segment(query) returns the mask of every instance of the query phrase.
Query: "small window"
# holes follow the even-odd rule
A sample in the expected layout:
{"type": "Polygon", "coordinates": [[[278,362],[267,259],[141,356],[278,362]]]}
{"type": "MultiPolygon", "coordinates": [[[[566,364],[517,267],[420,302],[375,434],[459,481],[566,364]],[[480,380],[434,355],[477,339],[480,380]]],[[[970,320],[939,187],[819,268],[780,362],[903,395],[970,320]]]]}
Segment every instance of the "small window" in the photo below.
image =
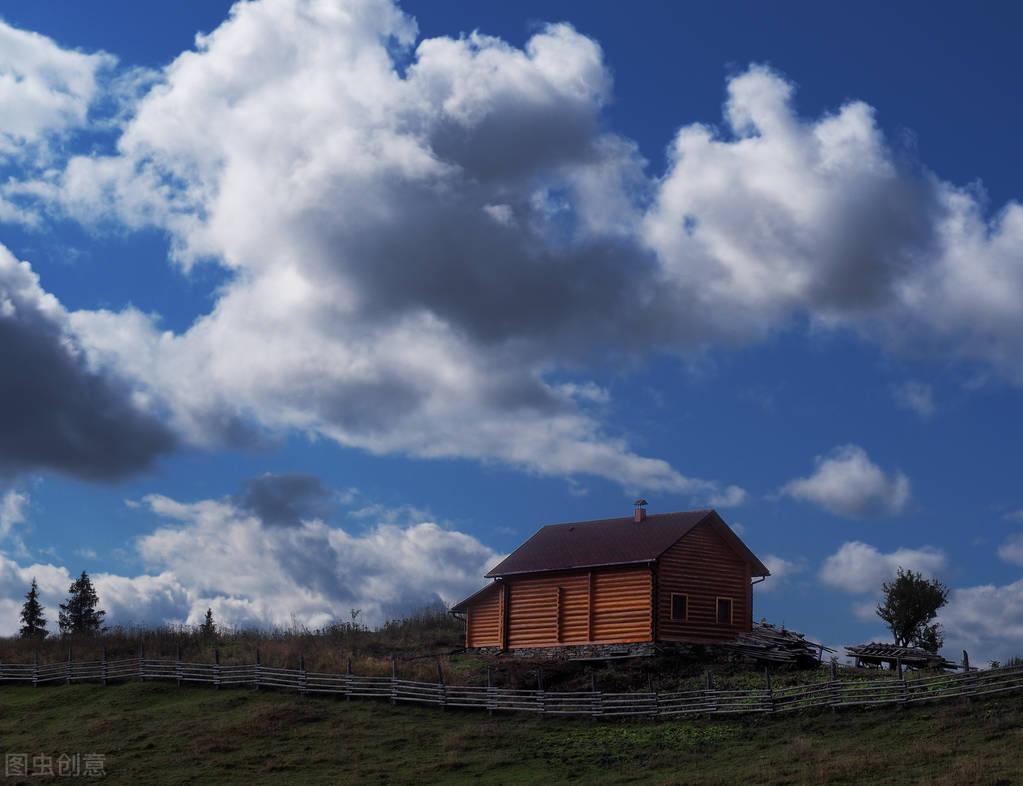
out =
{"type": "Polygon", "coordinates": [[[730,625],[732,622],[733,603],[731,598],[717,598],[717,623],[730,625]]]}
{"type": "Polygon", "coordinates": [[[671,619],[677,621],[687,621],[687,611],[688,599],[687,595],[683,594],[672,593],[671,598],[671,619]]]}

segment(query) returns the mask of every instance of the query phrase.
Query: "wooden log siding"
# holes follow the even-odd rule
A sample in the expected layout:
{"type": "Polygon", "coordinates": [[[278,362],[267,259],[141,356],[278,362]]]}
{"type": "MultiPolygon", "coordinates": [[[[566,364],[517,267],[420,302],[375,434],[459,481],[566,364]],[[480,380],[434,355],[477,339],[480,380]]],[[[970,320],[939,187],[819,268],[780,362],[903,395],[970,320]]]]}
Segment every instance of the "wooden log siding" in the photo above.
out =
{"type": "Polygon", "coordinates": [[[650,641],[652,636],[652,615],[651,592],[653,574],[649,565],[625,568],[613,568],[594,572],[593,591],[593,643],[621,643],[650,641]]]}
{"type": "Polygon", "coordinates": [[[466,647],[501,647],[502,610],[501,605],[502,595],[500,585],[493,585],[485,593],[466,609],[466,647]]]}
{"type": "Polygon", "coordinates": [[[724,641],[733,639],[737,633],[750,631],[752,624],[749,567],[716,531],[710,522],[698,525],[663,554],[658,561],[657,592],[657,641],[724,641]],[[687,594],[687,621],[673,620],[671,616],[671,593],[687,594]],[[732,598],[732,625],[717,623],[717,601],[719,597],[732,598]]]}
{"type": "MultiPolygon", "coordinates": [[[[651,569],[646,566],[562,573],[542,574],[505,580],[508,587],[508,647],[512,649],[547,646],[596,643],[622,643],[651,641],[651,569]]],[[[474,604],[470,615],[477,613],[474,604]]]]}
{"type": "Polygon", "coordinates": [[[508,581],[509,593],[509,615],[508,648],[515,648],[587,643],[588,588],[588,576],[584,573],[569,574],[543,574],[508,581]]]}

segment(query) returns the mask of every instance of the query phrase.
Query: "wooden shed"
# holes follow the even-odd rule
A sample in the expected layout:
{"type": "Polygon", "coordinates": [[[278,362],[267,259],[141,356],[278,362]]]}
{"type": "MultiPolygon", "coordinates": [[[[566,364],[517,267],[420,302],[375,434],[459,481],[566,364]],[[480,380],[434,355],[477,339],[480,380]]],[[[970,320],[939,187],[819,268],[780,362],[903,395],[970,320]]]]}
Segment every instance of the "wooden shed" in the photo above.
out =
{"type": "Polygon", "coordinates": [[[510,650],[586,645],[658,643],[717,643],[729,641],[752,628],[752,583],[769,575],[769,571],[713,509],[648,515],[639,500],[633,516],[544,526],[490,572],[491,583],[450,610],[465,617],[465,647],[510,650]]]}

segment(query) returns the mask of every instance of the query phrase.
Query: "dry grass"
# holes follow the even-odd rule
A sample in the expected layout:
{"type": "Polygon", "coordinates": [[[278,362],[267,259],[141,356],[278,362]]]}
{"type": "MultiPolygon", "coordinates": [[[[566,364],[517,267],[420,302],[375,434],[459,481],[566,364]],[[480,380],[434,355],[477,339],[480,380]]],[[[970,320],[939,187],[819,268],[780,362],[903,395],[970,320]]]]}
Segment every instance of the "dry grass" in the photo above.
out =
{"type": "Polygon", "coordinates": [[[966,705],[950,704],[899,710],[885,709],[764,718],[617,723],[550,720],[392,705],[382,702],[303,698],[287,693],[177,688],[167,684],[133,683],[105,688],[87,685],[35,689],[0,685],[0,747],[5,751],[98,751],[108,754],[108,784],[246,783],[514,783],[795,784],[953,784],[957,786],[999,786],[1023,781],[1020,744],[1023,739],[1023,701],[1017,696],[966,705]]]}
{"type": "Polygon", "coordinates": [[[214,638],[205,638],[195,627],[114,627],[97,636],[49,637],[42,641],[0,637],[0,661],[27,663],[38,657],[41,663],[64,661],[70,650],[75,660],[99,660],[104,650],[109,659],[134,657],[142,649],[148,658],[174,658],[178,653],[185,661],[212,662],[216,650],[223,664],[253,663],[258,649],[261,661],[268,665],[296,669],[303,657],[307,671],[343,673],[350,659],[357,673],[371,675],[390,674],[392,654],[400,658],[402,670],[411,678],[432,679],[436,677],[436,656],[445,655],[459,648],[462,642],[462,624],[441,608],[428,608],[372,630],[353,621],[339,622],[321,629],[309,629],[299,625],[267,630],[221,629],[214,638]]]}

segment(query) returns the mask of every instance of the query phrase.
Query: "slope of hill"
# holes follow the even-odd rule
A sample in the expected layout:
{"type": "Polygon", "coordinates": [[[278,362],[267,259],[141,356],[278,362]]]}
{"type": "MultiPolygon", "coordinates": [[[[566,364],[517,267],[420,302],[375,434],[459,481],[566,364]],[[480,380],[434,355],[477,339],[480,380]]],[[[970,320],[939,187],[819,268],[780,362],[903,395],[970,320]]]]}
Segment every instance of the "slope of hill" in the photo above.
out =
{"type": "MultiPolygon", "coordinates": [[[[99,753],[105,756],[106,783],[174,784],[200,782],[233,783],[530,783],[541,782],[731,784],[832,783],[861,784],[1009,784],[1023,781],[1023,700],[1017,696],[981,702],[887,710],[750,719],[620,723],[542,720],[517,716],[496,717],[367,701],[347,701],[236,689],[216,691],[149,683],[104,687],[89,685],[43,688],[0,686],[0,753],[58,756],[62,753],[99,753]]],[[[31,775],[20,782],[39,782],[31,775]]]]}

